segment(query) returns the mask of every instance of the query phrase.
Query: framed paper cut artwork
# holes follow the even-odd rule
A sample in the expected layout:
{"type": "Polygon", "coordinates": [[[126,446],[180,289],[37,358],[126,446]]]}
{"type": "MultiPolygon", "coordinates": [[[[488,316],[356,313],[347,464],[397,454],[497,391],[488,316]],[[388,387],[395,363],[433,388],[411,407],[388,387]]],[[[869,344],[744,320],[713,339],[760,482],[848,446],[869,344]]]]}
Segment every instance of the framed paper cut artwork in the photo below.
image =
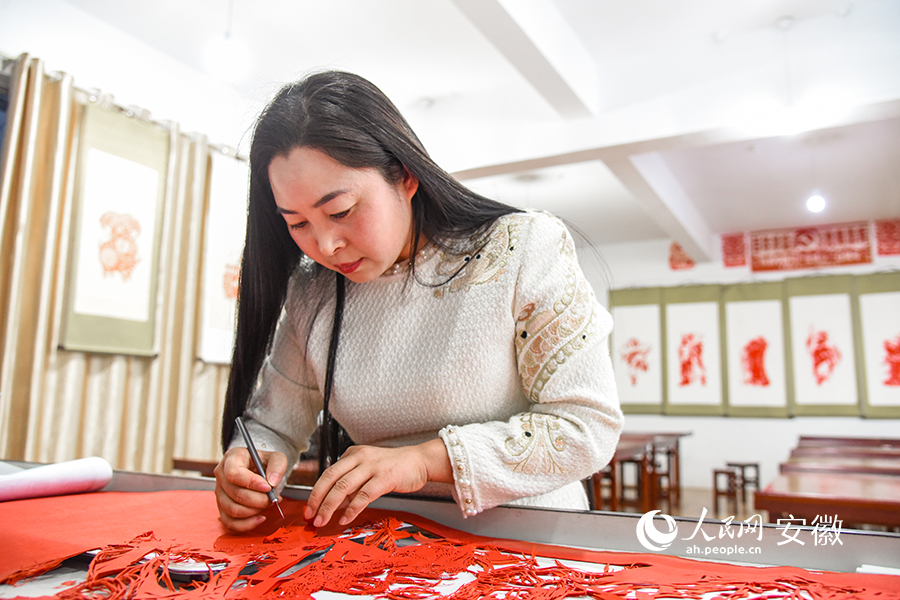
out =
{"type": "Polygon", "coordinates": [[[862,345],[865,366],[866,416],[900,417],[900,273],[885,273],[859,279],[858,284],[862,345]]]}
{"type": "Polygon", "coordinates": [[[658,303],[646,305],[622,306],[613,307],[612,311],[614,326],[611,342],[611,352],[618,392],[621,404],[631,412],[657,412],[661,409],[663,384],[662,373],[662,353],[660,307],[658,303]]]}
{"type": "Polygon", "coordinates": [[[61,347],[70,350],[129,354],[149,356],[155,354],[154,338],[162,216],[165,198],[169,137],[167,132],[114,111],[90,105],[85,108],[81,140],[77,155],[72,233],[67,282],[67,300],[62,331],[61,347]]]}
{"type": "MultiPolygon", "coordinates": [[[[673,414],[721,414],[723,410],[722,387],[722,357],[720,339],[720,314],[718,299],[714,301],[682,302],[667,302],[665,306],[665,329],[667,377],[666,392],[666,411],[673,414]]],[[[701,297],[714,294],[718,298],[718,286],[709,289],[703,288],[692,294],[686,290],[671,290],[675,294],[701,297]]]]}
{"type": "Polygon", "coordinates": [[[759,408],[758,415],[784,416],[788,411],[782,310],[783,306],[780,300],[726,302],[726,336],[727,344],[728,404],[735,414],[748,413],[744,409],[759,408]]]}
{"type": "Polygon", "coordinates": [[[235,328],[235,318],[238,294],[239,272],[245,236],[248,193],[249,170],[246,162],[214,151],[211,155],[210,194],[207,213],[202,282],[202,320],[199,350],[199,358],[205,362],[224,364],[231,362],[235,328]]]}
{"type": "MultiPolygon", "coordinates": [[[[859,413],[859,403],[851,296],[849,292],[843,293],[793,295],[789,297],[790,323],[795,408],[795,414],[838,414],[847,415],[859,413]]],[[[820,282],[811,277],[809,285],[819,284],[825,290],[828,286],[827,277],[820,282]]]]}

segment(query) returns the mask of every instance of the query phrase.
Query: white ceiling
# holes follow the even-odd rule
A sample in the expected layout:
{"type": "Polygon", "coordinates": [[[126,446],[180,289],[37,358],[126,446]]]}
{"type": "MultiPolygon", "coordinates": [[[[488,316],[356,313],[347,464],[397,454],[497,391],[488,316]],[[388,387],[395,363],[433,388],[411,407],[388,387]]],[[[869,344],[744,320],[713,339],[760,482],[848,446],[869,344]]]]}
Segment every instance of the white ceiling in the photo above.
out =
{"type": "MultiPolygon", "coordinates": [[[[517,205],[551,210],[570,221],[598,245],[668,239],[679,241],[697,261],[716,259],[718,233],[900,217],[900,0],[378,0],[233,0],[230,35],[247,43],[251,73],[233,84],[241,96],[261,106],[279,85],[313,69],[342,67],[372,79],[397,103],[438,161],[477,190],[517,205]],[[829,202],[824,213],[812,214],[803,209],[804,198],[816,187],[829,202]]],[[[111,0],[67,0],[71,4],[201,72],[205,45],[229,27],[229,0],[156,0],[152,3],[111,0]]]]}

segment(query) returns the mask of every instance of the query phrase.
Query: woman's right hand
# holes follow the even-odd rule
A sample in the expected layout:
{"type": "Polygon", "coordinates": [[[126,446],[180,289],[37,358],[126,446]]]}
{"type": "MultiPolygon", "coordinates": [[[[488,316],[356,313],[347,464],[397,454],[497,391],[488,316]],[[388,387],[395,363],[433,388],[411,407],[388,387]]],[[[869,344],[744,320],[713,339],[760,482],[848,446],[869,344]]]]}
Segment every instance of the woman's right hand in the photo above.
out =
{"type": "Polygon", "coordinates": [[[256,472],[249,451],[245,447],[234,447],[227,451],[214,470],[216,481],[215,495],[222,523],[232,531],[243,532],[252,530],[266,520],[261,514],[270,504],[267,493],[278,485],[287,471],[287,458],[282,452],[258,451],[266,472],[264,477],[256,472]]]}

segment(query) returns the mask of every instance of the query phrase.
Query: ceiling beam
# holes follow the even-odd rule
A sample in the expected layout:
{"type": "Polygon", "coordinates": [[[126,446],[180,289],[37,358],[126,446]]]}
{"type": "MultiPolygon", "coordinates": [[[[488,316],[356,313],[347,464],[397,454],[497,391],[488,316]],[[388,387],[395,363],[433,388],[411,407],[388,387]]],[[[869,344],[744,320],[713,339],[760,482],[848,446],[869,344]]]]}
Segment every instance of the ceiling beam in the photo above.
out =
{"type": "Polygon", "coordinates": [[[690,257],[697,262],[707,262],[716,259],[716,236],[685,192],[660,155],[656,152],[648,152],[605,161],[607,165],[633,195],[643,208],[648,216],[681,245],[690,257]]]}
{"type": "Polygon", "coordinates": [[[452,0],[461,11],[563,117],[573,118],[595,115],[599,105],[599,71],[594,61],[551,0],[452,0]]]}

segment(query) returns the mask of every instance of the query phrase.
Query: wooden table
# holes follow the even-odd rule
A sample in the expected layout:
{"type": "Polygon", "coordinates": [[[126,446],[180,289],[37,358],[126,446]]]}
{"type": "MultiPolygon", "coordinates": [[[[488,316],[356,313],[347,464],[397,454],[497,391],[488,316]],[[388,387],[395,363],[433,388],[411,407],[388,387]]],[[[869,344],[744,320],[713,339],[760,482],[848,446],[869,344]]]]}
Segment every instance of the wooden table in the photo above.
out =
{"type": "Polygon", "coordinates": [[[671,506],[676,508],[680,507],[681,496],[679,443],[681,438],[691,436],[691,432],[655,432],[641,433],[623,432],[620,437],[620,444],[639,443],[649,443],[653,446],[654,459],[654,487],[653,492],[656,497],[661,497],[668,500],[671,506]],[[655,461],[656,457],[664,457],[666,467],[664,469],[655,461]],[[661,479],[667,479],[667,485],[662,486],[661,479]]]}
{"type": "Polygon", "coordinates": [[[763,489],[755,492],[755,508],[768,510],[772,523],[784,515],[805,519],[809,526],[815,517],[836,516],[847,526],[860,524],[879,525],[900,528],[900,477],[860,474],[808,473],[791,473],[779,475],[763,489]]]}
{"type": "Polygon", "coordinates": [[[814,446],[837,447],[849,446],[854,447],[871,447],[900,448],[900,438],[876,438],[815,436],[802,435],[799,439],[798,446],[814,446]]]}
{"type": "Polygon", "coordinates": [[[883,458],[900,460],[900,448],[876,446],[798,446],[791,450],[790,457],[807,457],[811,456],[818,457],[849,457],[872,458],[883,458]]]}

